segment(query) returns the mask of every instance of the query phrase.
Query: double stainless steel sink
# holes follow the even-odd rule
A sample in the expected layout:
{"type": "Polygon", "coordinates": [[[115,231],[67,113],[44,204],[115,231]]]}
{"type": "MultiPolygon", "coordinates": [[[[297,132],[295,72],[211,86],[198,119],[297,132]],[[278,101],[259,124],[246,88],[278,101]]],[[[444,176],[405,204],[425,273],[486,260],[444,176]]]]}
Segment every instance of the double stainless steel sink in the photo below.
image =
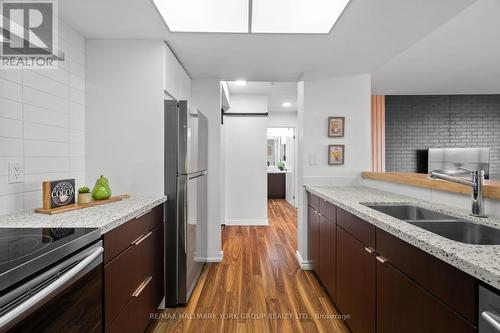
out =
{"type": "Polygon", "coordinates": [[[366,206],[393,217],[401,220],[449,239],[463,243],[479,245],[500,245],[500,229],[498,229],[468,221],[438,212],[412,205],[394,205],[372,204],[363,204],[366,206]]]}

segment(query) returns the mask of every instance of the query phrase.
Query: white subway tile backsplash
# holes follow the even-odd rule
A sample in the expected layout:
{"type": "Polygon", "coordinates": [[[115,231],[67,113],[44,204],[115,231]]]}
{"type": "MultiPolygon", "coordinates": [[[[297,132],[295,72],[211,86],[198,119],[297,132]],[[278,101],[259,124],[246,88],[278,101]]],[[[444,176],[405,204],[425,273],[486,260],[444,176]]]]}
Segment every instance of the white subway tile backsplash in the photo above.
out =
{"type": "Polygon", "coordinates": [[[70,168],[71,172],[81,172],[85,170],[86,163],[85,158],[86,157],[72,157],[70,160],[70,168]]]}
{"type": "Polygon", "coordinates": [[[23,184],[21,183],[9,184],[8,181],[8,176],[0,176],[0,184],[4,185],[0,186],[0,197],[4,195],[14,194],[23,192],[23,184]]]}
{"type": "Polygon", "coordinates": [[[33,209],[42,207],[42,194],[41,190],[39,191],[25,192],[23,195],[23,208],[26,210],[31,210],[33,209]]]}
{"type": "Polygon", "coordinates": [[[20,84],[9,81],[4,79],[0,79],[0,98],[4,98],[16,101],[21,101],[22,99],[22,87],[20,84]]]}
{"type": "Polygon", "coordinates": [[[13,101],[8,99],[0,98],[0,117],[13,119],[20,120],[22,119],[22,104],[19,102],[13,101]]]}
{"type": "Polygon", "coordinates": [[[29,87],[37,89],[47,93],[53,95],[63,98],[68,98],[69,89],[68,84],[64,84],[33,71],[29,70],[25,70],[23,73],[23,86],[29,87]]]}
{"type": "Polygon", "coordinates": [[[19,212],[23,210],[23,193],[18,193],[20,194],[15,194],[0,196],[0,215],[4,215],[19,212]]]}
{"type": "Polygon", "coordinates": [[[57,172],[65,172],[70,170],[70,158],[63,158],[41,157],[25,157],[24,164],[25,174],[35,174],[57,172]]]}
{"type": "Polygon", "coordinates": [[[26,122],[24,124],[24,139],[37,140],[49,141],[60,142],[69,142],[69,128],[57,127],[41,124],[26,122]]]}
{"type": "Polygon", "coordinates": [[[29,70],[38,74],[56,81],[63,84],[67,85],[69,81],[68,71],[58,67],[57,69],[35,69],[29,70]]]}
{"type": "Polygon", "coordinates": [[[76,103],[83,105],[85,104],[85,93],[82,91],[74,88],[70,88],[70,92],[69,93],[70,97],[70,101],[76,103]]]}
{"type": "Polygon", "coordinates": [[[84,131],[74,130],[70,130],[70,143],[83,144],[85,144],[85,133],[84,131]]]}
{"type": "Polygon", "coordinates": [[[67,98],[63,98],[44,92],[40,90],[29,87],[24,87],[23,92],[23,102],[26,104],[32,105],[56,111],[63,113],[69,113],[69,102],[67,98]]]}
{"type": "Polygon", "coordinates": [[[55,180],[62,179],[66,179],[70,178],[69,172],[61,172],[59,173],[51,173],[33,174],[25,175],[24,184],[24,192],[37,191],[42,191],[42,182],[55,180]]]}
{"type": "Polygon", "coordinates": [[[85,145],[83,144],[71,144],[70,147],[70,156],[75,157],[85,157],[85,145]]]}
{"type": "Polygon", "coordinates": [[[72,116],[85,117],[85,107],[84,105],[72,102],[70,102],[70,113],[72,116]]]}
{"type": "Polygon", "coordinates": [[[19,120],[4,118],[0,118],[0,137],[21,138],[23,137],[23,125],[22,127],[23,122],[19,120]]]}
{"type": "Polygon", "coordinates": [[[22,139],[0,137],[0,157],[21,157],[23,154],[23,143],[22,139]]]}
{"type": "Polygon", "coordinates": [[[70,151],[70,144],[68,143],[52,142],[44,141],[28,140],[24,140],[24,157],[66,157],[71,156],[70,151]]]}
{"type": "Polygon", "coordinates": [[[72,74],[70,74],[69,79],[70,82],[69,83],[70,87],[74,88],[81,91],[84,91],[85,87],[85,83],[83,79],[76,76],[72,74]]]}
{"type": "Polygon", "coordinates": [[[17,83],[22,83],[22,70],[16,69],[1,69],[0,72],[0,78],[17,83]]]}
{"type": "Polygon", "coordinates": [[[59,50],[65,53],[65,60],[59,63],[57,69],[40,69],[0,70],[0,215],[8,214],[42,206],[41,182],[48,180],[75,178],[76,186],[82,186],[85,179],[85,61],[85,41],[83,37],[63,22],[59,25],[59,50]],[[8,162],[22,162],[24,167],[24,183],[8,184],[8,162]]]}
{"type": "Polygon", "coordinates": [[[73,116],[70,119],[70,129],[74,130],[85,131],[85,118],[81,117],[73,116]]]}
{"type": "Polygon", "coordinates": [[[67,114],[42,108],[35,106],[26,104],[24,107],[24,121],[31,122],[53,126],[60,127],[69,127],[69,114],[67,114]]]}

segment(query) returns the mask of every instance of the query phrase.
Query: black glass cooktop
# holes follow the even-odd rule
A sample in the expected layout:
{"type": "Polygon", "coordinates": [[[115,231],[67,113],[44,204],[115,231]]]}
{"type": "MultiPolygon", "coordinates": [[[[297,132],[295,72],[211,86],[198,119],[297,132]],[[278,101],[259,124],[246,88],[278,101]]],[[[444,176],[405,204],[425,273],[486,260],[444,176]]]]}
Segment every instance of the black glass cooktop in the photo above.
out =
{"type": "Polygon", "coordinates": [[[1,292],[18,282],[56,263],[67,256],[87,246],[100,238],[100,233],[98,229],[88,228],[0,228],[0,292],[1,292]]]}

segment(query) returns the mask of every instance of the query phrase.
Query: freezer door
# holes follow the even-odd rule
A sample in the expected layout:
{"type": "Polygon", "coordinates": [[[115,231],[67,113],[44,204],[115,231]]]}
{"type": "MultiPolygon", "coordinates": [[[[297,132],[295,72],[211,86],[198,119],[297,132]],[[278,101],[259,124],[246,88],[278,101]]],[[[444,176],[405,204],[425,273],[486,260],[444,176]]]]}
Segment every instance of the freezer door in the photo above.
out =
{"type": "Polygon", "coordinates": [[[207,137],[205,137],[199,133],[199,113],[197,109],[191,106],[190,107],[186,101],[178,101],[179,109],[179,148],[178,173],[182,175],[194,173],[206,170],[205,163],[201,160],[199,155],[200,145],[206,144],[207,137]]]}
{"type": "Polygon", "coordinates": [[[179,177],[179,247],[178,251],[180,255],[179,260],[179,278],[178,303],[183,304],[187,302],[195,286],[202,269],[204,260],[206,257],[206,233],[207,211],[206,201],[207,193],[206,189],[207,183],[207,177],[205,172],[202,172],[179,177]]]}

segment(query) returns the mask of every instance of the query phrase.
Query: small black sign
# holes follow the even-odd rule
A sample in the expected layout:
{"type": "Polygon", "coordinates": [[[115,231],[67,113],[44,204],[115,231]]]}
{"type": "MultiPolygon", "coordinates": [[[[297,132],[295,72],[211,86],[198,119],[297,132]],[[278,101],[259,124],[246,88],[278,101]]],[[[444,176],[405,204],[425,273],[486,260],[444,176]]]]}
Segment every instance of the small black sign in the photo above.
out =
{"type": "Polygon", "coordinates": [[[50,195],[51,209],[56,208],[64,206],[75,203],[75,179],[69,179],[65,180],[51,181],[50,184],[50,195]]]}

